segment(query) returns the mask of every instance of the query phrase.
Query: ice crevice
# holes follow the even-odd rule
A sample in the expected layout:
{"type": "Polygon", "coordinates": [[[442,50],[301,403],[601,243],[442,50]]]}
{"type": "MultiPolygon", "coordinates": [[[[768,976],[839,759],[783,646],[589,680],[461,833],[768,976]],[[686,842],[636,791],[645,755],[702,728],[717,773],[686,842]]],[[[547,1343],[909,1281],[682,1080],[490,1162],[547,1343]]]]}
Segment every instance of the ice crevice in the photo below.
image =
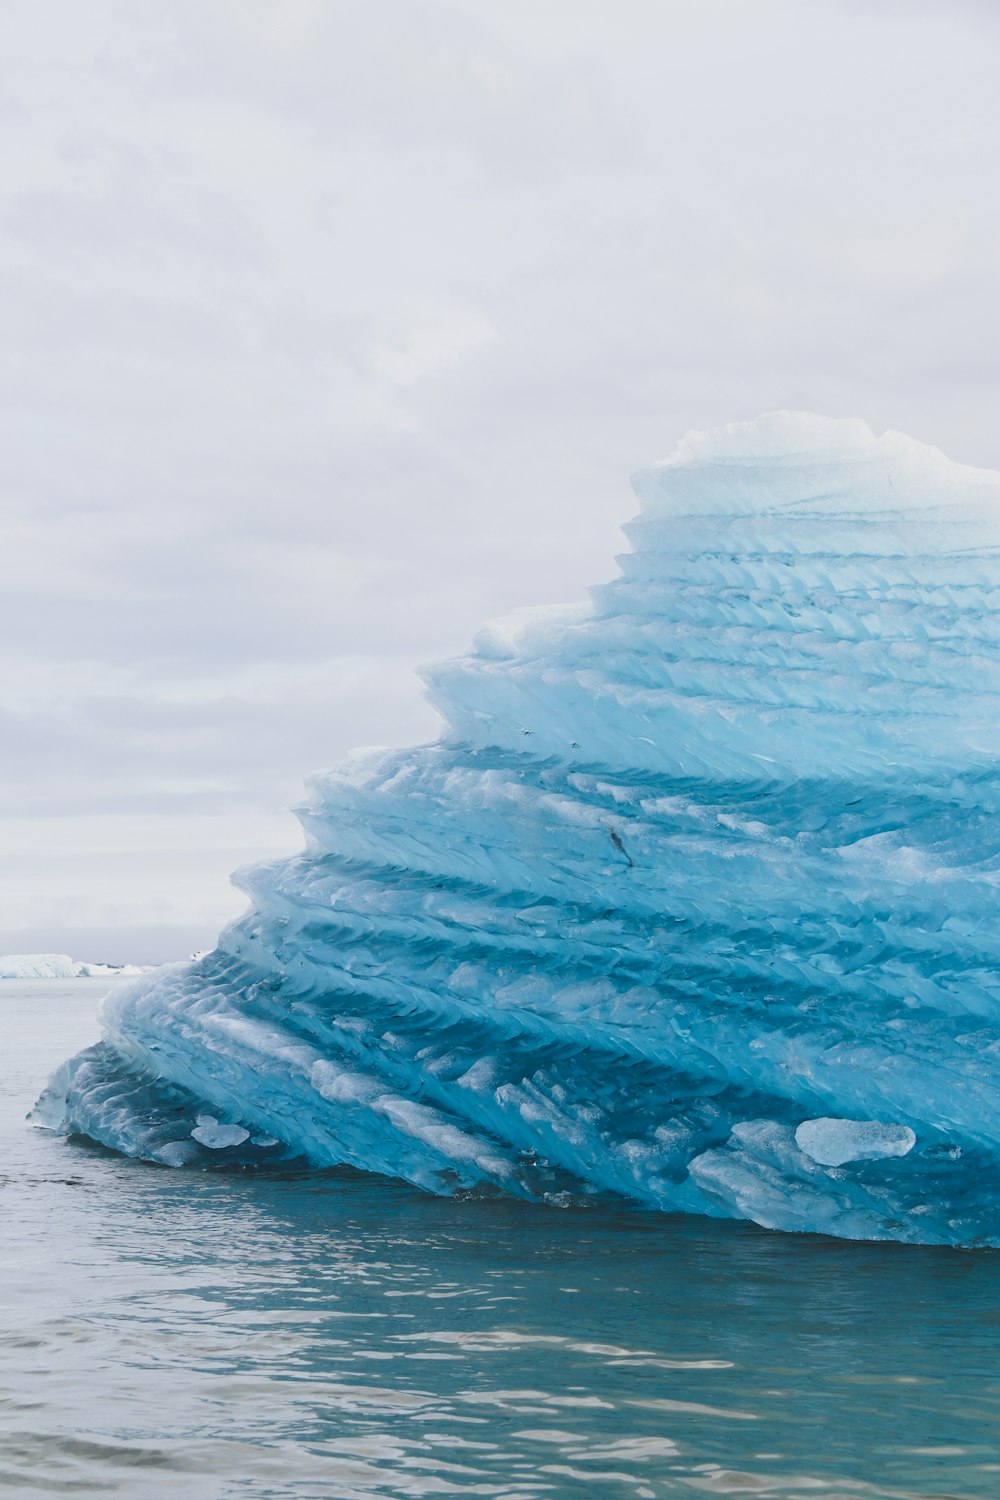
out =
{"type": "Polygon", "coordinates": [[[256,1168],[347,1165],[402,1178],[433,1193],[502,1192],[553,1203],[606,1201],[750,1219],[773,1228],[947,1244],[1000,1243],[1000,776],[1000,475],[963,466],[897,433],[876,438],[863,422],[777,413],[683,439],[671,457],[635,477],[641,509],[615,577],[580,606],[523,611],[483,628],[470,654],[427,671],[428,690],[446,725],[436,744],[355,754],[340,771],[313,777],[301,810],[306,852],[238,873],[251,905],[207,956],[119,983],[104,1008],[102,1041],[59,1069],[34,1111],[38,1123],[167,1166],[256,1168]]]}

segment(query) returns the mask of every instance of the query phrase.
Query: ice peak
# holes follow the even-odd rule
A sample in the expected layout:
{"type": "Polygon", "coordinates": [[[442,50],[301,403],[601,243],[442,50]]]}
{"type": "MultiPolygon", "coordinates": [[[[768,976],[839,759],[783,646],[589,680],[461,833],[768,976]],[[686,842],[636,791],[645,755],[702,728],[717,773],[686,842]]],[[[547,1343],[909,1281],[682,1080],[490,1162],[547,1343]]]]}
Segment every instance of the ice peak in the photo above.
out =
{"type": "Polygon", "coordinates": [[[680,517],[819,512],[842,517],[874,513],[977,506],[995,526],[1000,512],[1000,474],[953,462],[938,449],[890,429],[877,437],[867,423],[857,418],[834,418],[796,411],[773,411],[756,419],[686,433],[669,457],[633,475],[633,487],[645,514],[680,517]]]}
{"type": "Polygon", "coordinates": [[[795,461],[804,458],[813,460],[821,456],[848,456],[870,449],[878,441],[866,421],[858,418],[835,418],[796,410],[778,410],[765,413],[753,420],[735,422],[704,430],[689,430],[664,464],[673,468],[700,462],[750,462],[760,459],[795,461]]]}

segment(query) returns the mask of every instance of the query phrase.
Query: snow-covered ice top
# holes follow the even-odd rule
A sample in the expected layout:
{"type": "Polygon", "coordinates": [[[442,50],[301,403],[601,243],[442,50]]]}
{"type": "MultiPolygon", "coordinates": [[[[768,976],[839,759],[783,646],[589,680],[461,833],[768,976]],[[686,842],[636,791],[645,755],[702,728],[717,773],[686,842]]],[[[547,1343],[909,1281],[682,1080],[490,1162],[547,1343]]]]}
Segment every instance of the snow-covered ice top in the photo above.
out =
{"type": "Polygon", "coordinates": [[[708,431],[689,431],[669,458],[637,474],[632,482],[645,512],[670,515],[775,514],[791,509],[854,516],[882,511],[890,515],[915,510],[966,510],[997,526],[1000,474],[951,462],[941,451],[892,430],[877,438],[864,420],[826,418],[799,412],[771,412],[752,422],[738,422],[708,431]]]}
{"type": "Polygon", "coordinates": [[[362,755],[310,784],[305,854],[239,874],[252,906],[206,957],[117,988],[105,1007],[105,1040],[61,1069],[38,1108],[42,1122],[169,1165],[347,1162],[436,1191],[493,1189],[554,1202],[586,1197],[753,1219],[770,1227],[945,1243],[1000,1242],[1000,923],[1000,476],[952,463],[935,449],[852,422],[778,413],[685,437],[670,458],[636,477],[640,507],[618,575],[579,607],[524,611],[483,629],[471,654],[426,674],[446,727],[435,745],[362,755]]]}

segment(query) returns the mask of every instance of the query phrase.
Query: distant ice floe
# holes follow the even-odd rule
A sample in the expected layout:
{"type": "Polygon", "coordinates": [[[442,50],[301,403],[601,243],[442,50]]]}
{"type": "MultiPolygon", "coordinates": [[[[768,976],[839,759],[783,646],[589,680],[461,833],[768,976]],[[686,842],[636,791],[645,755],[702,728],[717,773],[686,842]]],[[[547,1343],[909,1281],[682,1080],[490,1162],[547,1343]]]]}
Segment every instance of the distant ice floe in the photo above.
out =
{"type": "Polygon", "coordinates": [[[446,728],[434,745],[355,755],[339,773],[315,777],[302,811],[307,851],[239,874],[252,906],[208,955],[114,987],[103,1007],[103,1040],[62,1067],[37,1105],[38,1122],[167,1165],[351,1164],[441,1193],[497,1191],[549,1202],[621,1203],[747,1219],[778,1229],[961,1245],[1000,1241],[1000,474],[963,467],[905,436],[802,413],[772,413],[757,421],[686,436],[671,457],[635,478],[640,507],[618,575],[580,607],[524,611],[484,628],[472,653],[426,674],[446,728]]]}
{"type": "Polygon", "coordinates": [[[130,964],[116,965],[75,960],[64,954],[15,954],[0,957],[0,979],[65,979],[81,977],[107,978],[112,977],[135,977],[145,972],[147,967],[130,964]]]}

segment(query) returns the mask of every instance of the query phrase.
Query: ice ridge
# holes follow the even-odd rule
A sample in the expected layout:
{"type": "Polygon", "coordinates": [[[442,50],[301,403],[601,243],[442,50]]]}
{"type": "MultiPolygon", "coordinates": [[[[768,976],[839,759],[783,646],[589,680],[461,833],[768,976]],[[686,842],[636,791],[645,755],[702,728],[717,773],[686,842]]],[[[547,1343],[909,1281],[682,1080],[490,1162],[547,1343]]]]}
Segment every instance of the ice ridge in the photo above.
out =
{"type": "Polygon", "coordinates": [[[1000,782],[1000,475],[951,463],[938,451],[891,432],[877,439],[863,422],[778,413],[683,439],[671,457],[635,478],[640,507],[618,575],[577,609],[526,611],[484,629],[471,654],[427,674],[445,729],[434,745],[357,755],[341,772],[314,777],[301,815],[306,851],[237,875],[252,904],[207,956],[116,987],[103,1012],[103,1039],[57,1072],[35,1110],[40,1123],[166,1165],[351,1164],[438,1192],[497,1191],[558,1203],[583,1198],[742,1218],[779,1229],[949,1244],[1000,1244],[1000,782]]]}

